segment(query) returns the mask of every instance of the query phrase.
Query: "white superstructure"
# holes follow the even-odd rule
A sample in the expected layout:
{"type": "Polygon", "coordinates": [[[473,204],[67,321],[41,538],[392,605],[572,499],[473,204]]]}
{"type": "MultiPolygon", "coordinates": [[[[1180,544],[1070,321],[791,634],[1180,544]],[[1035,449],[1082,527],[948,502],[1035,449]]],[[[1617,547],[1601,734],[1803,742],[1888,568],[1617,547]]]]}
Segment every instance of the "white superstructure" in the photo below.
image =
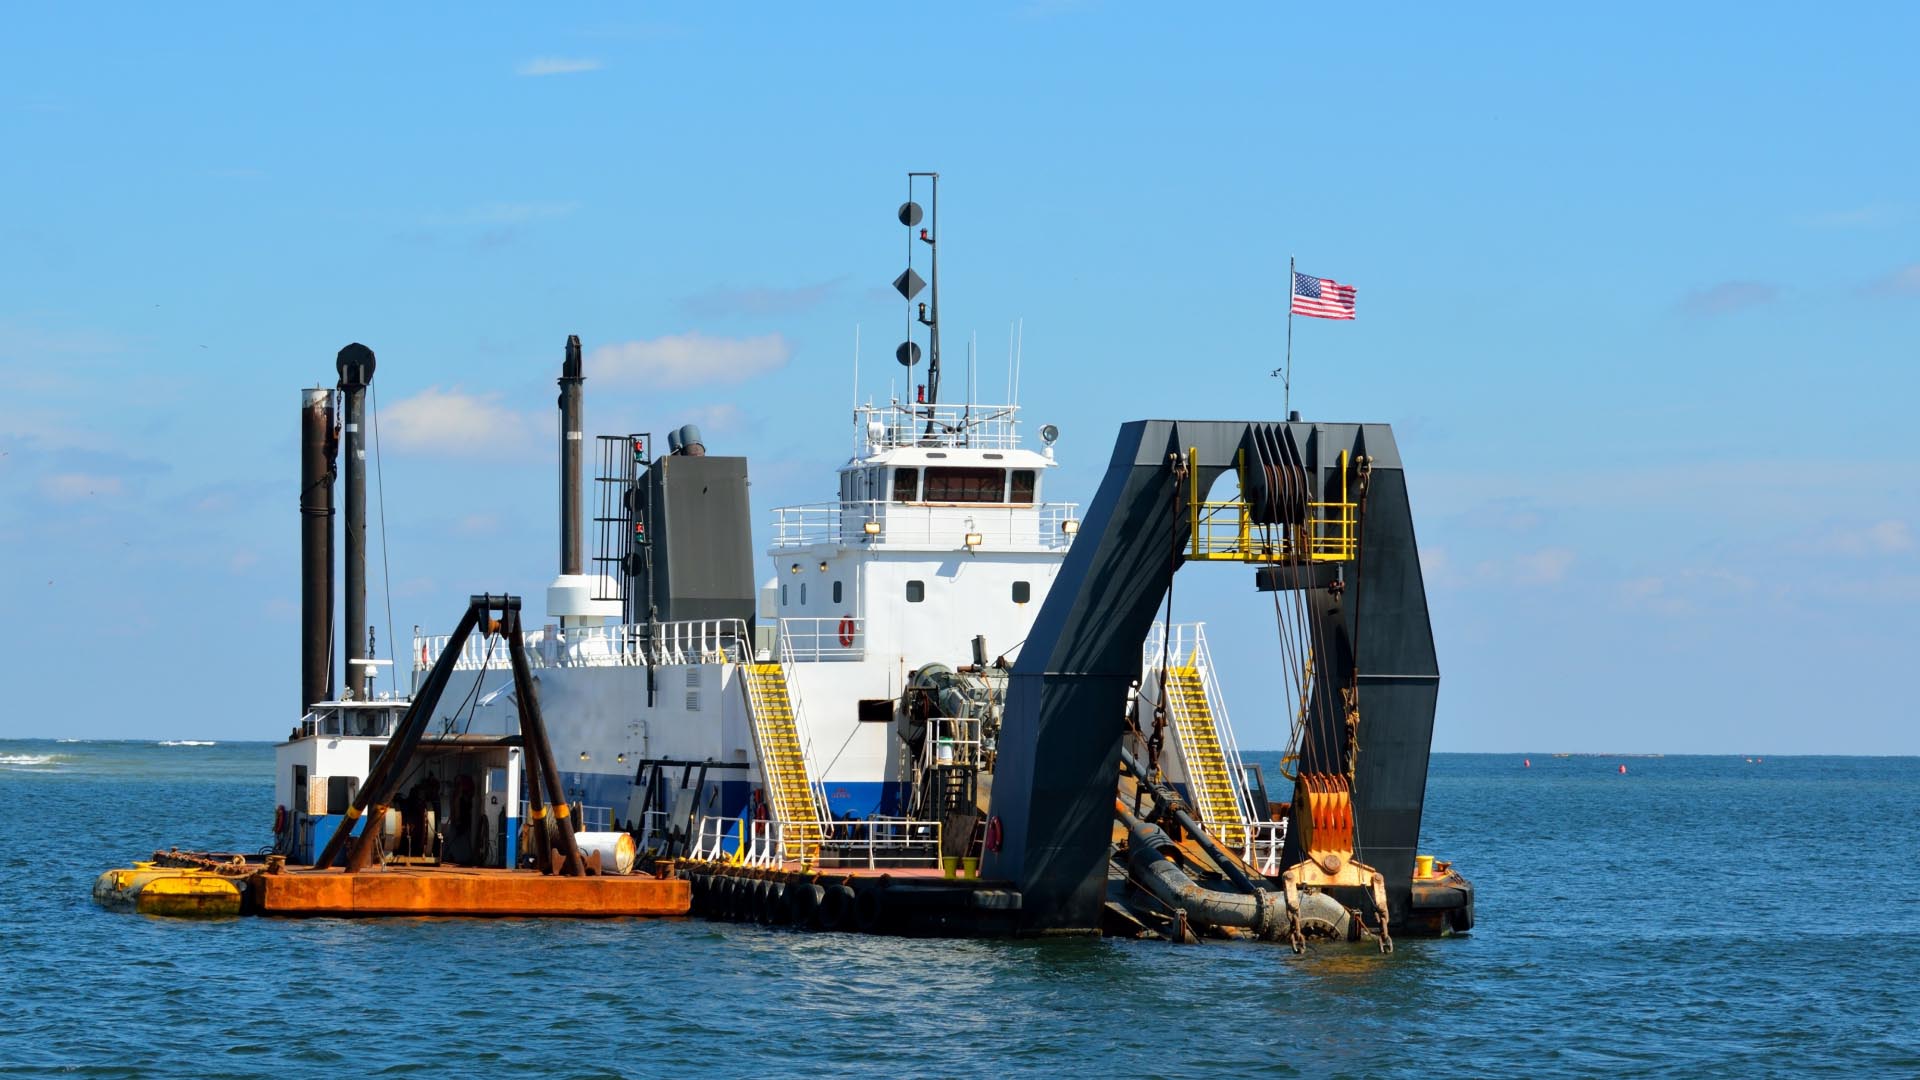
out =
{"type": "MultiPolygon", "coordinates": [[[[699,817],[765,818],[780,778],[763,769],[761,746],[771,737],[745,689],[756,665],[778,664],[790,699],[793,727],[821,813],[837,821],[897,818],[903,811],[903,749],[894,723],[909,674],[927,664],[967,665],[979,636],[990,659],[1015,657],[1078,529],[1074,503],[1048,501],[1054,450],[1022,447],[1016,406],[896,405],[857,409],[858,451],[840,468],[838,501],[776,509],[755,634],[742,619],[663,623],[653,629],[558,614],[527,643],[542,708],[567,792],[589,827],[692,828],[699,817]]],[[[427,738],[477,743],[511,738],[518,730],[503,640],[475,635],[466,645],[427,738]]],[[[410,650],[416,678],[437,658],[446,638],[421,635],[410,650]]],[[[520,808],[512,803],[505,813],[511,859],[520,808]]],[[[301,833],[324,839],[334,822],[307,822],[301,833]]]]}

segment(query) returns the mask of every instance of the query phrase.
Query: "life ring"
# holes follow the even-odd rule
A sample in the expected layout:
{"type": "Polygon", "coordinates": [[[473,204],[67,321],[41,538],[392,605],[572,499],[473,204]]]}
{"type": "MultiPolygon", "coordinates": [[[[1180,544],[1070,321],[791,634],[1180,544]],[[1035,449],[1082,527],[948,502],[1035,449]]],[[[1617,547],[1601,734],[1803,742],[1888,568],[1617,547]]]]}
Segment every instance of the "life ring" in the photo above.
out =
{"type": "Polygon", "coordinates": [[[276,807],[272,833],[277,835],[287,832],[289,813],[287,807],[281,805],[276,807]]]}
{"type": "Polygon", "coordinates": [[[985,832],[983,845],[988,852],[1000,852],[1003,839],[1003,830],[1001,822],[997,815],[989,818],[985,832]]]}
{"type": "Polygon", "coordinates": [[[856,625],[852,617],[848,616],[841,620],[838,627],[838,641],[842,647],[851,647],[855,639],[856,625]]]}
{"type": "Polygon", "coordinates": [[[420,648],[420,667],[431,667],[431,661],[429,654],[428,645],[423,641],[420,648]]]}

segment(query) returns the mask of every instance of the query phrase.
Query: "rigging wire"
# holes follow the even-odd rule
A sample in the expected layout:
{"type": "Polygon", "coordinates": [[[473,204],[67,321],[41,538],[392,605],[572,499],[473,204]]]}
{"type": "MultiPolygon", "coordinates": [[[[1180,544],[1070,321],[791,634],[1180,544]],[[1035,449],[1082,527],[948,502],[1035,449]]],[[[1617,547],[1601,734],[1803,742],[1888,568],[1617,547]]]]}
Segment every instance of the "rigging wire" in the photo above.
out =
{"type": "Polygon", "coordinates": [[[390,678],[396,695],[399,689],[398,670],[391,606],[391,585],[388,552],[388,536],[384,511],[384,483],[379,431],[379,408],[377,402],[377,389],[369,382],[368,387],[373,414],[371,425],[375,452],[377,500],[380,530],[383,580],[383,598],[385,609],[389,648],[389,659],[393,661],[390,678]]]}

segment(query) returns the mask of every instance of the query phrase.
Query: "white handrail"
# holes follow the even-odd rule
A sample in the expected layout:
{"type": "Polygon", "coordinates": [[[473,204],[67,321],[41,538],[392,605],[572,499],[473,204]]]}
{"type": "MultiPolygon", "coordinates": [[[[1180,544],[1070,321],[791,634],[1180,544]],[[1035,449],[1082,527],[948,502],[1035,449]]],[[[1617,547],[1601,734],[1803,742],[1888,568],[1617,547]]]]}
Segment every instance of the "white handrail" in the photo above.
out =
{"type": "Polygon", "coordinates": [[[826,820],[814,822],[783,823],[776,820],[705,816],[698,823],[690,859],[720,861],[755,867],[779,867],[808,862],[824,869],[867,867],[941,866],[941,823],[880,816],[859,821],[826,820]]]}
{"type": "Polygon", "coordinates": [[[854,409],[859,438],[870,447],[959,447],[1006,450],[1019,448],[1018,406],[969,403],[927,404],[895,402],[885,405],[859,406],[854,409]]]}
{"type": "MultiPolygon", "coordinates": [[[[1143,664],[1142,687],[1153,687],[1157,696],[1157,680],[1164,652],[1170,664],[1181,666],[1190,664],[1196,668],[1210,707],[1238,813],[1243,823],[1257,825],[1251,793],[1247,787],[1244,763],[1237,744],[1204,631],[1204,622],[1174,624],[1170,629],[1156,620],[1143,642],[1143,664]]],[[[1186,751],[1182,746],[1182,762],[1186,751]]]]}
{"type": "Polygon", "coordinates": [[[773,511],[773,550],[817,546],[866,546],[894,544],[964,549],[969,535],[978,535],[978,544],[987,549],[1022,549],[1063,550],[1070,546],[1076,534],[1069,532],[1067,522],[1076,520],[1077,502],[1020,503],[901,503],[884,500],[850,500],[778,507],[773,511]]]}
{"type": "MultiPolygon", "coordinates": [[[[739,663],[751,659],[752,642],[743,619],[711,619],[656,623],[650,630],[647,624],[626,624],[590,627],[547,627],[526,636],[527,663],[534,668],[628,666],[664,664],[739,663]]],[[[485,667],[506,671],[510,666],[507,641],[499,635],[468,635],[456,664],[456,670],[475,670],[485,667]]],[[[416,635],[413,640],[413,670],[416,674],[430,668],[451,641],[450,635],[416,635]]]]}
{"type": "Polygon", "coordinates": [[[865,654],[865,622],[864,618],[844,617],[802,618],[784,617],[779,620],[779,657],[781,663],[861,660],[865,654]]]}
{"type": "Polygon", "coordinates": [[[1265,876],[1276,877],[1282,872],[1281,861],[1288,829],[1288,821],[1249,821],[1244,845],[1241,854],[1242,860],[1265,876]]]}
{"type": "MultiPolygon", "coordinates": [[[[796,687],[784,675],[789,665],[783,662],[782,680],[785,684],[789,707],[796,736],[801,746],[803,764],[806,769],[816,813],[826,814],[830,805],[827,796],[822,772],[817,763],[812,742],[812,730],[807,722],[802,702],[796,687]]],[[[788,651],[788,645],[785,640],[786,620],[781,620],[782,637],[781,650],[783,657],[788,651]]]]}

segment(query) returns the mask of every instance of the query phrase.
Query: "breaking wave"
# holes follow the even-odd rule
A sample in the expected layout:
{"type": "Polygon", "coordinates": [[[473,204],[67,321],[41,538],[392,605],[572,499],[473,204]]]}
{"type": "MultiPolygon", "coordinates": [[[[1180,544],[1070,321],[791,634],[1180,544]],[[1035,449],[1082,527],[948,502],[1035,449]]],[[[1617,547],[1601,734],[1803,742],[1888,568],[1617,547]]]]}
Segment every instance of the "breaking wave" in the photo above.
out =
{"type": "Polygon", "coordinates": [[[53,764],[59,759],[53,755],[0,754],[0,766],[25,767],[34,767],[53,764]]]}
{"type": "Polygon", "coordinates": [[[217,742],[209,740],[163,740],[156,744],[164,747],[179,747],[184,746],[199,747],[214,746],[217,742]]]}

